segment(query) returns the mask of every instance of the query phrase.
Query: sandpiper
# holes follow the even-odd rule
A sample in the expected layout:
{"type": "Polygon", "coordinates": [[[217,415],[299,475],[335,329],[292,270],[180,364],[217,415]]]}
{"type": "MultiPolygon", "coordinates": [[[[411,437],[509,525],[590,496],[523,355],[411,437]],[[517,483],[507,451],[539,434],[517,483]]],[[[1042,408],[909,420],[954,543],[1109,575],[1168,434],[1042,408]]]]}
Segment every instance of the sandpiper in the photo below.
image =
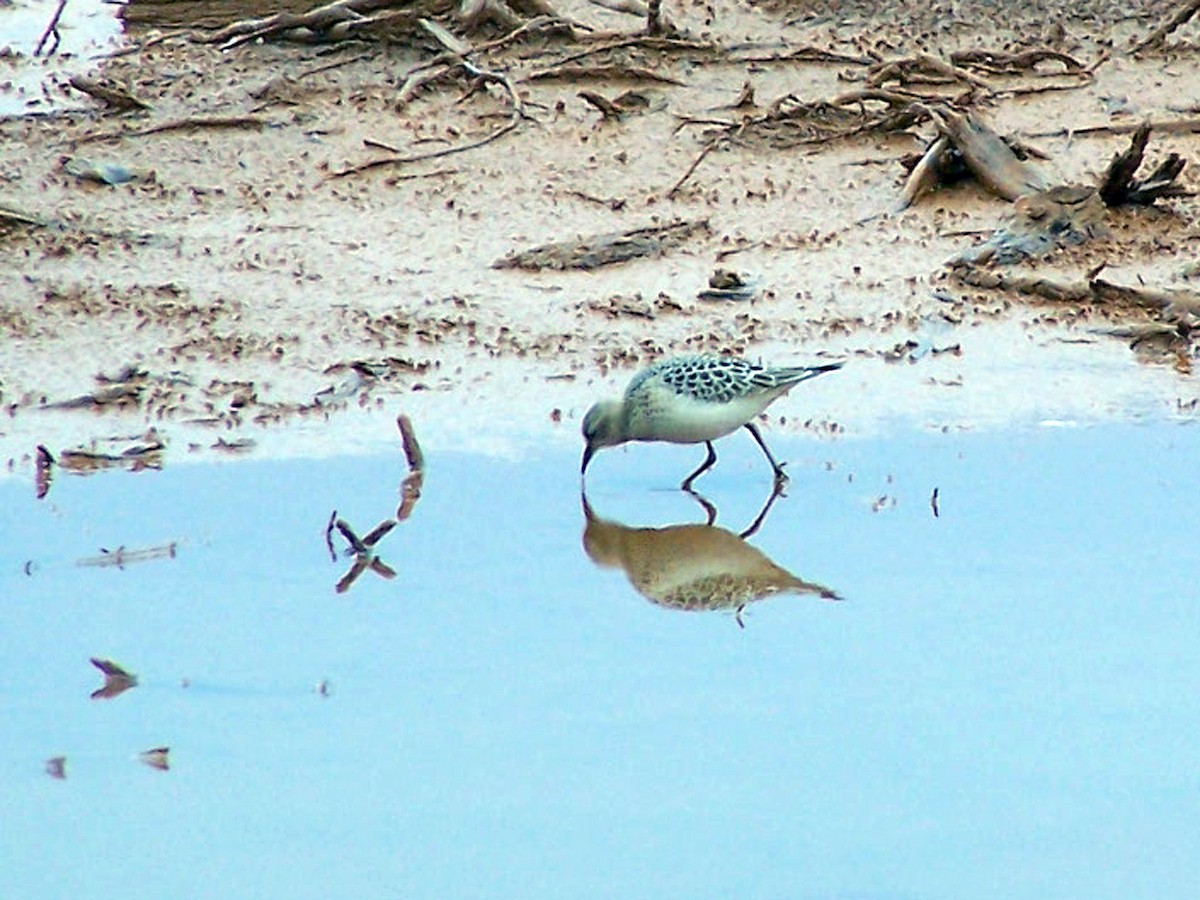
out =
{"type": "Polygon", "coordinates": [[[622,569],[637,592],[656,605],[682,610],[733,610],[739,627],[744,625],[742,614],[750,603],[780,594],[814,594],[826,600],[840,600],[838,593],[820,583],[808,582],[787,571],[745,540],[746,531],[739,535],[711,524],[684,524],[661,527],[632,527],[596,516],[585,494],[582,498],[586,524],[582,542],[586,553],[598,566],[622,569]]]}
{"type": "Polygon", "coordinates": [[[664,360],[634,375],[621,400],[605,400],[594,405],[585,415],[582,431],[586,443],[580,473],[584,474],[596,450],[635,441],[707,444],[707,459],[681,483],[682,488],[689,491],[694,480],[717,462],[713,441],[745,426],[771,463],[777,484],[786,481],[783,466],[774,459],[753,420],[775,400],[801,382],[842,367],[841,362],[811,367],[768,367],[754,364],[742,358],[692,354],[664,360]]]}

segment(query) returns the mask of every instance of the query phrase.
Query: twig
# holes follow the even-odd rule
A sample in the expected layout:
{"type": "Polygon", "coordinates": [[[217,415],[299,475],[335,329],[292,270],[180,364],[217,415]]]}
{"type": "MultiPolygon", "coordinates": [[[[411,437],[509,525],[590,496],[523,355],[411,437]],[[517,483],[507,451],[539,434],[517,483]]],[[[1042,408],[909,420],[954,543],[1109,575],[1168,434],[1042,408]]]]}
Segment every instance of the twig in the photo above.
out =
{"type": "Polygon", "coordinates": [[[141,129],[89,133],[76,138],[72,143],[79,144],[107,140],[118,140],[135,137],[141,137],[163,132],[193,128],[260,128],[269,124],[267,120],[254,116],[197,116],[171,120],[141,129]]]}
{"type": "Polygon", "coordinates": [[[668,37],[639,35],[604,42],[559,59],[555,66],[563,66],[586,58],[613,50],[635,47],[646,49],[669,50],[690,50],[712,53],[720,50],[719,46],[709,43],[668,37]]]}
{"type": "Polygon", "coordinates": [[[709,142],[705,146],[674,185],[670,188],[666,194],[667,199],[673,198],[695,171],[708,154],[712,152],[719,144],[723,143],[722,139],[718,138],[709,142]]]}
{"type": "Polygon", "coordinates": [[[362,142],[365,147],[381,150],[395,154],[399,154],[402,152],[399,149],[389,144],[370,138],[363,138],[362,142]]]}
{"type": "MultiPolygon", "coordinates": [[[[371,17],[364,14],[383,9],[382,18],[393,18],[392,12],[384,9],[392,4],[394,0],[336,0],[302,14],[282,12],[265,17],[234,22],[206,37],[204,42],[222,45],[220,49],[226,51],[260,38],[268,38],[283,32],[295,29],[306,29],[317,32],[326,32],[328,36],[335,36],[331,33],[340,26],[346,29],[375,22],[380,17],[371,17]]],[[[347,36],[339,33],[337,37],[347,36]]]]}
{"type": "Polygon", "coordinates": [[[993,91],[995,87],[990,81],[974,74],[961,67],[952,65],[929,54],[919,54],[913,57],[885,61],[873,67],[866,77],[867,84],[878,87],[894,80],[903,84],[909,80],[910,73],[923,71],[937,75],[954,82],[965,82],[989,92],[993,91]]]}
{"type": "Polygon", "coordinates": [[[1014,53],[1001,50],[971,50],[957,51],[950,54],[950,61],[957,66],[972,66],[994,74],[1010,74],[1034,69],[1038,63],[1048,60],[1062,63],[1065,71],[1074,73],[1089,71],[1083,62],[1068,54],[1047,48],[1036,48],[1014,53]]]}
{"type": "Polygon", "coordinates": [[[613,102],[602,95],[591,91],[579,91],[576,95],[601,112],[603,119],[610,120],[620,120],[622,116],[622,112],[613,102]]]}
{"type": "MultiPolygon", "coordinates": [[[[1135,133],[1143,126],[1143,122],[1126,122],[1073,128],[1067,127],[1041,132],[1025,133],[1027,137],[1036,138],[1066,136],[1074,137],[1079,136],[1122,135],[1135,133]]],[[[1151,129],[1156,132],[1174,134],[1200,133],[1200,116],[1181,119],[1167,120],[1153,120],[1148,123],[1151,129]]]]}
{"type": "Polygon", "coordinates": [[[649,35],[656,36],[663,34],[664,30],[664,25],[662,15],[662,0],[649,0],[647,7],[647,25],[646,30],[649,35]]]}
{"type": "Polygon", "coordinates": [[[330,173],[326,178],[342,178],[380,167],[405,165],[426,160],[444,157],[472,150],[493,142],[514,131],[525,117],[524,106],[511,81],[508,77],[495,72],[481,69],[465,59],[462,65],[476,77],[477,84],[495,83],[504,88],[510,99],[512,111],[508,121],[501,127],[481,138],[443,149],[407,155],[400,155],[373,160],[330,173]]]}
{"type": "Polygon", "coordinates": [[[1146,38],[1134,45],[1133,52],[1137,53],[1152,46],[1159,46],[1164,42],[1165,38],[1195,15],[1200,9],[1200,0],[1190,0],[1179,7],[1172,16],[1151,32],[1146,38]]]}
{"type": "Polygon", "coordinates": [[[529,73],[523,77],[522,81],[532,81],[558,79],[576,80],[583,79],[629,79],[649,81],[676,86],[683,86],[684,82],[641,66],[613,64],[596,66],[558,65],[529,73]]]}
{"type": "Polygon", "coordinates": [[[608,207],[612,211],[620,211],[626,207],[627,203],[626,198],[615,197],[611,198],[606,198],[595,196],[579,190],[570,189],[563,192],[565,195],[577,198],[587,202],[608,207]]]}
{"type": "Polygon", "coordinates": [[[378,56],[378,51],[373,49],[348,57],[330,62],[301,72],[296,75],[296,79],[301,79],[358,62],[368,58],[372,58],[378,56]]]}
{"type": "Polygon", "coordinates": [[[61,39],[58,29],[58,23],[66,5],[67,0],[59,0],[57,7],[34,49],[34,57],[39,56],[51,33],[55,41],[45,55],[49,56],[56,52],[61,39]]]}
{"type": "Polygon", "coordinates": [[[9,207],[0,206],[0,228],[6,227],[10,225],[46,227],[51,223],[33,214],[26,213],[9,207]]]}
{"type": "Polygon", "coordinates": [[[813,46],[802,46],[782,53],[739,56],[729,60],[738,64],[751,63],[794,62],[816,62],[868,66],[876,64],[879,60],[861,56],[853,56],[813,46]]]}

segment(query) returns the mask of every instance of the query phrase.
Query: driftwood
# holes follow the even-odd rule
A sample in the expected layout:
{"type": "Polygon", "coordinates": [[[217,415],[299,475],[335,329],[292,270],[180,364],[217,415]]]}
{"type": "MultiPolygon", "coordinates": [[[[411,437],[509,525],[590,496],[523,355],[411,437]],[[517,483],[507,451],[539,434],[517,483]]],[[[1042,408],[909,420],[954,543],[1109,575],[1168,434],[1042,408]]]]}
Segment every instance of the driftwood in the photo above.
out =
{"type": "Polygon", "coordinates": [[[779,150],[807,144],[823,143],[870,134],[892,133],[904,130],[930,117],[928,109],[910,95],[873,88],[845,93],[828,100],[804,101],[792,94],[779,97],[762,114],[742,116],[738,119],[680,118],[680,127],[691,125],[710,125],[721,129],[712,139],[725,139],[745,145],[761,145],[779,150]]]}
{"type": "Polygon", "coordinates": [[[410,471],[402,483],[400,491],[401,499],[396,515],[396,521],[401,522],[409,518],[421,496],[424,482],[425,468],[424,457],[419,444],[410,418],[403,414],[398,417],[397,422],[407,463],[410,471]]]}
{"type": "Polygon", "coordinates": [[[634,115],[656,110],[665,106],[665,100],[658,102],[653,98],[642,92],[635,90],[626,91],[611,99],[596,91],[577,91],[577,96],[599,111],[605,121],[619,121],[634,115]]]}
{"type": "Polygon", "coordinates": [[[913,166],[901,192],[901,198],[894,211],[901,212],[924,195],[940,185],[950,183],[951,179],[948,174],[950,153],[953,146],[949,136],[942,134],[933,141],[913,166]]]}
{"type": "Polygon", "coordinates": [[[1128,204],[1147,205],[1162,197],[1175,197],[1190,196],[1190,192],[1176,182],[1185,165],[1185,161],[1176,153],[1169,154],[1145,179],[1135,179],[1137,170],[1141,166],[1151,130],[1149,123],[1144,123],[1134,134],[1129,147],[1114,157],[1100,185],[1099,192],[1106,205],[1112,207],[1128,204]]]}
{"type": "Polygon", "coordinates": [[[261,17],[267,12],[286,12],[299,14],[313,7],[313,0],[129,0],[118,7],[117,16],[130,25],[164,29],[193,28],[211,30],[223,27],[235,21],[261,17]]]}
{"type": "MultiPolygon", "coordinates": [[[[946,186],[975,177],[975,172],[967,156],[953,139],[952,133],[942,132],[931,142],[923,153],[911,154],[901,158],[900,162],[909,172],[901,192],[901,198],[893,212],[901,212],[936,187],[946,186]]],[[[1032,158],[1044,160],[1050,158],[1047,154],[1010,136],[997,136],[1022,165],[1032,158]]],[[[976,166],[983,166],[995,155],[976,153],[971,158],[976,166]]],[[[977,122],[977,127],[986,127],[977,122]]]]}
{"type": "Polygon", "coordinates": [[[138,137],[142,137],[164,132],[199,128],[214,129],[262,128],[269,124],[268,120],[257,116],[198,116],[175,119],[138,129],[93,132],[82,135],[72,141],[76,145],[98,141],[117,140],[138,137]]]}
{"type": "Polygon", "coordinates": [[[881,61],[877,58],[862,56],[855,56],[810,45],[803,45],[786,51],[768,54],[755,53],[747,55],[741,54],[731,54],[729,61],[736,64],[794,62],[819,63],[846,65],[872,66],[881,61]]]}
{"type": "Polygon", "coordinates": [[[541,245],[525,251],[513,254],[493,262],[492,267],[497,269],[516,268],[535,270],[546,269],[591,269],[624,262],[635,258],[660,255],[665,251],[681,244],[698,231],[708,229],[707,220],[675,222],[671,224],[598,235],[541,245]]]}
{"type": "MultiPolygon", "coordinates": [[[[1026,133],[1031,138],[1064,136],[1078,137],[1121,135],[1135,133],[1147,123],[1120,122],[1078,127],[1064,127],[1040,132],[1026,133]]],[[[1167,134],[1189,134],[1200,133],[1200,117],[1189,117],[1180,119],[1148,120],[1151,131],[1167,134]]]]}
{"type": "Polygon", "coordinates": [[[88,475],[116,468],[124,469],[133,473],[149,469],[158,470],[162,468],[165,446],[161,440],[151,439],[141,443],[135,444],[118,453],[110,453],[94,449],[80,448],[62,450],[54,461],[60,468],[78,475],[88,475]]]}
{"type": "Polygon", "coordinates": [[[187,30],[152,38],[141,46],[147,47],[167,37],[184,37],[197,42],[219,45],[224,51],[259,40],[282,40],[307,43],[332,43],[350,39],[389,40],[416,34],[421,19],[453,20],[469,33],[490,25],[515,33],[531,26],[544,27],[551,23],[577,37],[588,29],[557,13],[547,0],[465,0],[458,9],[454,0],[336,0],[314,7],[311,0],[278,0],[268,3],[257,0],[132,0],[121,8],[125,21],[160,27],[179,27],[187,30]]]}
{"type": "Polygon", "coordinates": [[[1166,37],[1193,17],[1200,9],[1200,0],[1189,0],[1181,4],[1172,15],[1149,34],[1146,38],[1134,45],[1133,52],[1137,53],[1150,48],[1162,46],[1166,37]]]}
{"type": "Polygon", "coordinates": [[[51,223],[44,219],[33,214],[27,213],[10,207],[0,206],[0,230],[13,227],[48,227],[51,223]]]}
{"type": "Polygon", "coordinates": [[[952,267],[973,266],[988,262],[1006,264],[1045,255],[1061,247],[1081,244],[1101,233],[1105,215],[1105,207],[1096,188],[1089,186],[1058,186],[1022,196],[1013,205],[1009,221],[984,242],[953,257],[949,262],[952,267]]]}
{"type": "Polygon", "coordinates": [[[998,75],[1020,74],[1032,72],[1040,64],[1047,61],[1061,63],[1062,72],[1042,73],[1047,75],[1058,74],[1082,74],[1090,71],[1087,65],[1071,55],[1048,48],[1036,48],[1017,52],[989,49],[980,49],[957,51],[950,54],[950,61],[955,67],[972,68],[998,75]]]}
{"type": "MultiPolygon", "coordinates": [[[[958,51],[950,55],[949,62],[927,53],[898,59],[882,60],[872,63],[865,77],[866,83],[871,86],[896,90],[912,90],[914,99],[919,96],[914,90],[920,86],[942,86],[1000,96],[1075,89],[1093,80],[1096,68],[1106,60],[1106,55],[1089,65],[1067,54],[1047,48],[1036,48],[1019,52],[979,49],[958,51]],[[1019,75],[1033,76],[1042,83],[1005,86],[979,73],[1001,77],[1019,75]],[[1047,61],[1058,63],[1053,71],[1040,71],[1036,68],[1047,61]],[[1058,76],[1060,82],[1046,83],[1046,79],[1058,76]],[[1061,76],[1069,76],[1070,80],[1062,84],[1061,76]]],[[[925,99],[937,99],[928,96],[929,92],[925,91],[925,99]]]]}
{"type": "Polygon", "coordinates": [[[641,18],[648,18],[648,6],[640,0],[588,0],[594,5],[617,12],[641,18]]]}
{"type": "Polygon", "coordinates": [[[575,64],[553,66],[532,72],[520,79],[525,82],[552,80],[567,80],[571,81],[588,80],[626,80],[645,81],[676,86],[684,86],[684,82],[646,67],[620,64],[590,66],[575,64]]]}
{"type": "Polygon", "coordinates": [[[464,0],[458,15],[459,23],[468,30],[475,31],[488,24],[507,30],[519,28],[523,23],[523,19],[506,4],[498,0],[464,0]]]}
{"type": "MultiPolygon", "coordinates": [[[[218,30],[207,38],[206,42],[221,45],[221,49],[228,50],[252,41],[277,37],[310,42],[343,40],[368,26],[395,19],[397,12],[387,9],[397,4],[395,0],[336,0],[303,13],[279,12],[267,17],[236,22],[218,30]]],[[[409,8],[399,12],[411,25],[415,23],[416,16],[409,8]]]]}
{"type": "Polygon", "coordinates": [[[1015,275],[994,269],[968,268],[954,272],[958,280],[971,286],[1015,293],[1057,303],[1085,304],[1090,303],[1110,309],[1136,309],[1150,311],[1175,327],[1180,326],[1190,331],[1200,324],[1200,293],[1188,290],[1170,290],[1117,284],[1098,277],[1098,272],[1093,272],[1084,280],[1073,282],[1063,282],[1043,277],[1015,275]]]}
{"type": "Polygon", "coordinates": [[[929,54],[919,54],[912,57],[883,61],[871,67],[866,76],[866,83],[871,86],[883,88],[892,83],[904,85],[914,83],[966,84],[990,92],[996,88],[991,82],[959,66],[948,63],[929,54]]]}
{"type": "Polygon", "coordinates": [[[1037,170],[1020,159],[1002,138],[976,115],[959,113],[946,107],[934,107],[931,112],[940,132],[961,151],[964,161],[978,181],[991,192],[1007,200],[1014,200],[1023,195],[1044,190],[1049,186],[1045,177],[1037,170]]]}
{"type": "Polygon", "coordinates": [[[126,110],[136,109],[141,110],[147,110],[151,108],[148,104],[135,97],[123,88],[80,75],[76,75],[69,79],[70,86],[80,91],[96,98],[114,108],[126,110]]]}

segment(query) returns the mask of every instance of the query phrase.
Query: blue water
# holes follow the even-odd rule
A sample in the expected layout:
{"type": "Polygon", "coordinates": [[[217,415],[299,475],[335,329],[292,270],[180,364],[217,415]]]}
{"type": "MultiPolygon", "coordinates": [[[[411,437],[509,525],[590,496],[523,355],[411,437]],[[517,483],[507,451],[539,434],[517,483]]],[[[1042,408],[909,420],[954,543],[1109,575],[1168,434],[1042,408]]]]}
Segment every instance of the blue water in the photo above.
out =
{"type": "MultiPolygon", "coordinates": [[[[162,472],[58,478],[39,503],[29,474],[0,484],[0,778],[0,898],[28,898],[627,898],[631,897],[1149,899],[1191,896],[1200,882],[1200,588],[1196,580],[1200,429],[1159,425],[818,443],[769,435],[777,455],[791,460],[792,484],[749,543],[783,567],[838,591],[843,603],[783,595],[750,605],[740,629],[731,611],[682,612],[646,602],[620,571],[595,566],[583,551],[577,453],[553,450],[518,461],[454,454],[431,455],[423,498],[376,549],[397,577],[365,572],[343,596],[333,591],[349,560],[330,561],[323,532],[334,508],[361,534],[396,511],[401,454],[316,461],[169,464],[162,472]],[[177,541],[177,557],[110,568],[78,568],[76,559],[177,541]],[[111,700],[88,699],[102,681],[88,657],[111,657],[139,675],[139,686],[111,700]],[[138,752],[169,745],[169,772],[139,763],[138,752]],[[67,756],[65,781],[44,774],[45,759],[67,756]]],[[[703,456],[693,448],[641,447],[599,455],[589,472],[589,496],[599,515],[634,526],[704,521],[702,508],[672,487],[703,456]]],[[[768,495],[769,470],[743,434],[722,442],[720,463],[697,483],[731,531],[743,529],[768,495]]]]}

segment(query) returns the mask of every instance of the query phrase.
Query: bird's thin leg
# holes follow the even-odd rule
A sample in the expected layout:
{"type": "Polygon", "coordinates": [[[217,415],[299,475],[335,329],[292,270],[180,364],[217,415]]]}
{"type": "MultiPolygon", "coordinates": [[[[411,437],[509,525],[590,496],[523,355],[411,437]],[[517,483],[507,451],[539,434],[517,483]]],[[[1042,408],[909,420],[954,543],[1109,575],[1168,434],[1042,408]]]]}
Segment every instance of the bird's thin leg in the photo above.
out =
{"type": "Polygon", "coordinates": [[[700,475],[713,466],[717,460],[717,456],[715,450],[711,441],[706,441],[707,451],[707,455],[705,461],[682,482],[681,488],[686,491],[690,491],[692,482],[700,475]]]}
{"type": "Polygon", "coordinates": [[[775,480],[777,485],[783,485],[788,479],[784,471],[783,464],[778,463],[771,453],[755,424],[751,422],[747,422],[744,427],[749,431],[763,451],[773,468],[775,480]]]}
{"type": "Polygon", "coordinates": [[[758,514],[749,527],[739,533],[739,537],[745,540],[757,532],[765,520],[773,505],[779,497],[784,495],[783,485],[777,480],[773,487],[772,493],[758,514]]]}
{"type": "Polygon", "coordinates": [[[717,515],[717,510],[714,504],[702,495],[689,487],[684,489],[705,511],[707,520],[705,524],[710,527],[715,523],[717,515]]]}

